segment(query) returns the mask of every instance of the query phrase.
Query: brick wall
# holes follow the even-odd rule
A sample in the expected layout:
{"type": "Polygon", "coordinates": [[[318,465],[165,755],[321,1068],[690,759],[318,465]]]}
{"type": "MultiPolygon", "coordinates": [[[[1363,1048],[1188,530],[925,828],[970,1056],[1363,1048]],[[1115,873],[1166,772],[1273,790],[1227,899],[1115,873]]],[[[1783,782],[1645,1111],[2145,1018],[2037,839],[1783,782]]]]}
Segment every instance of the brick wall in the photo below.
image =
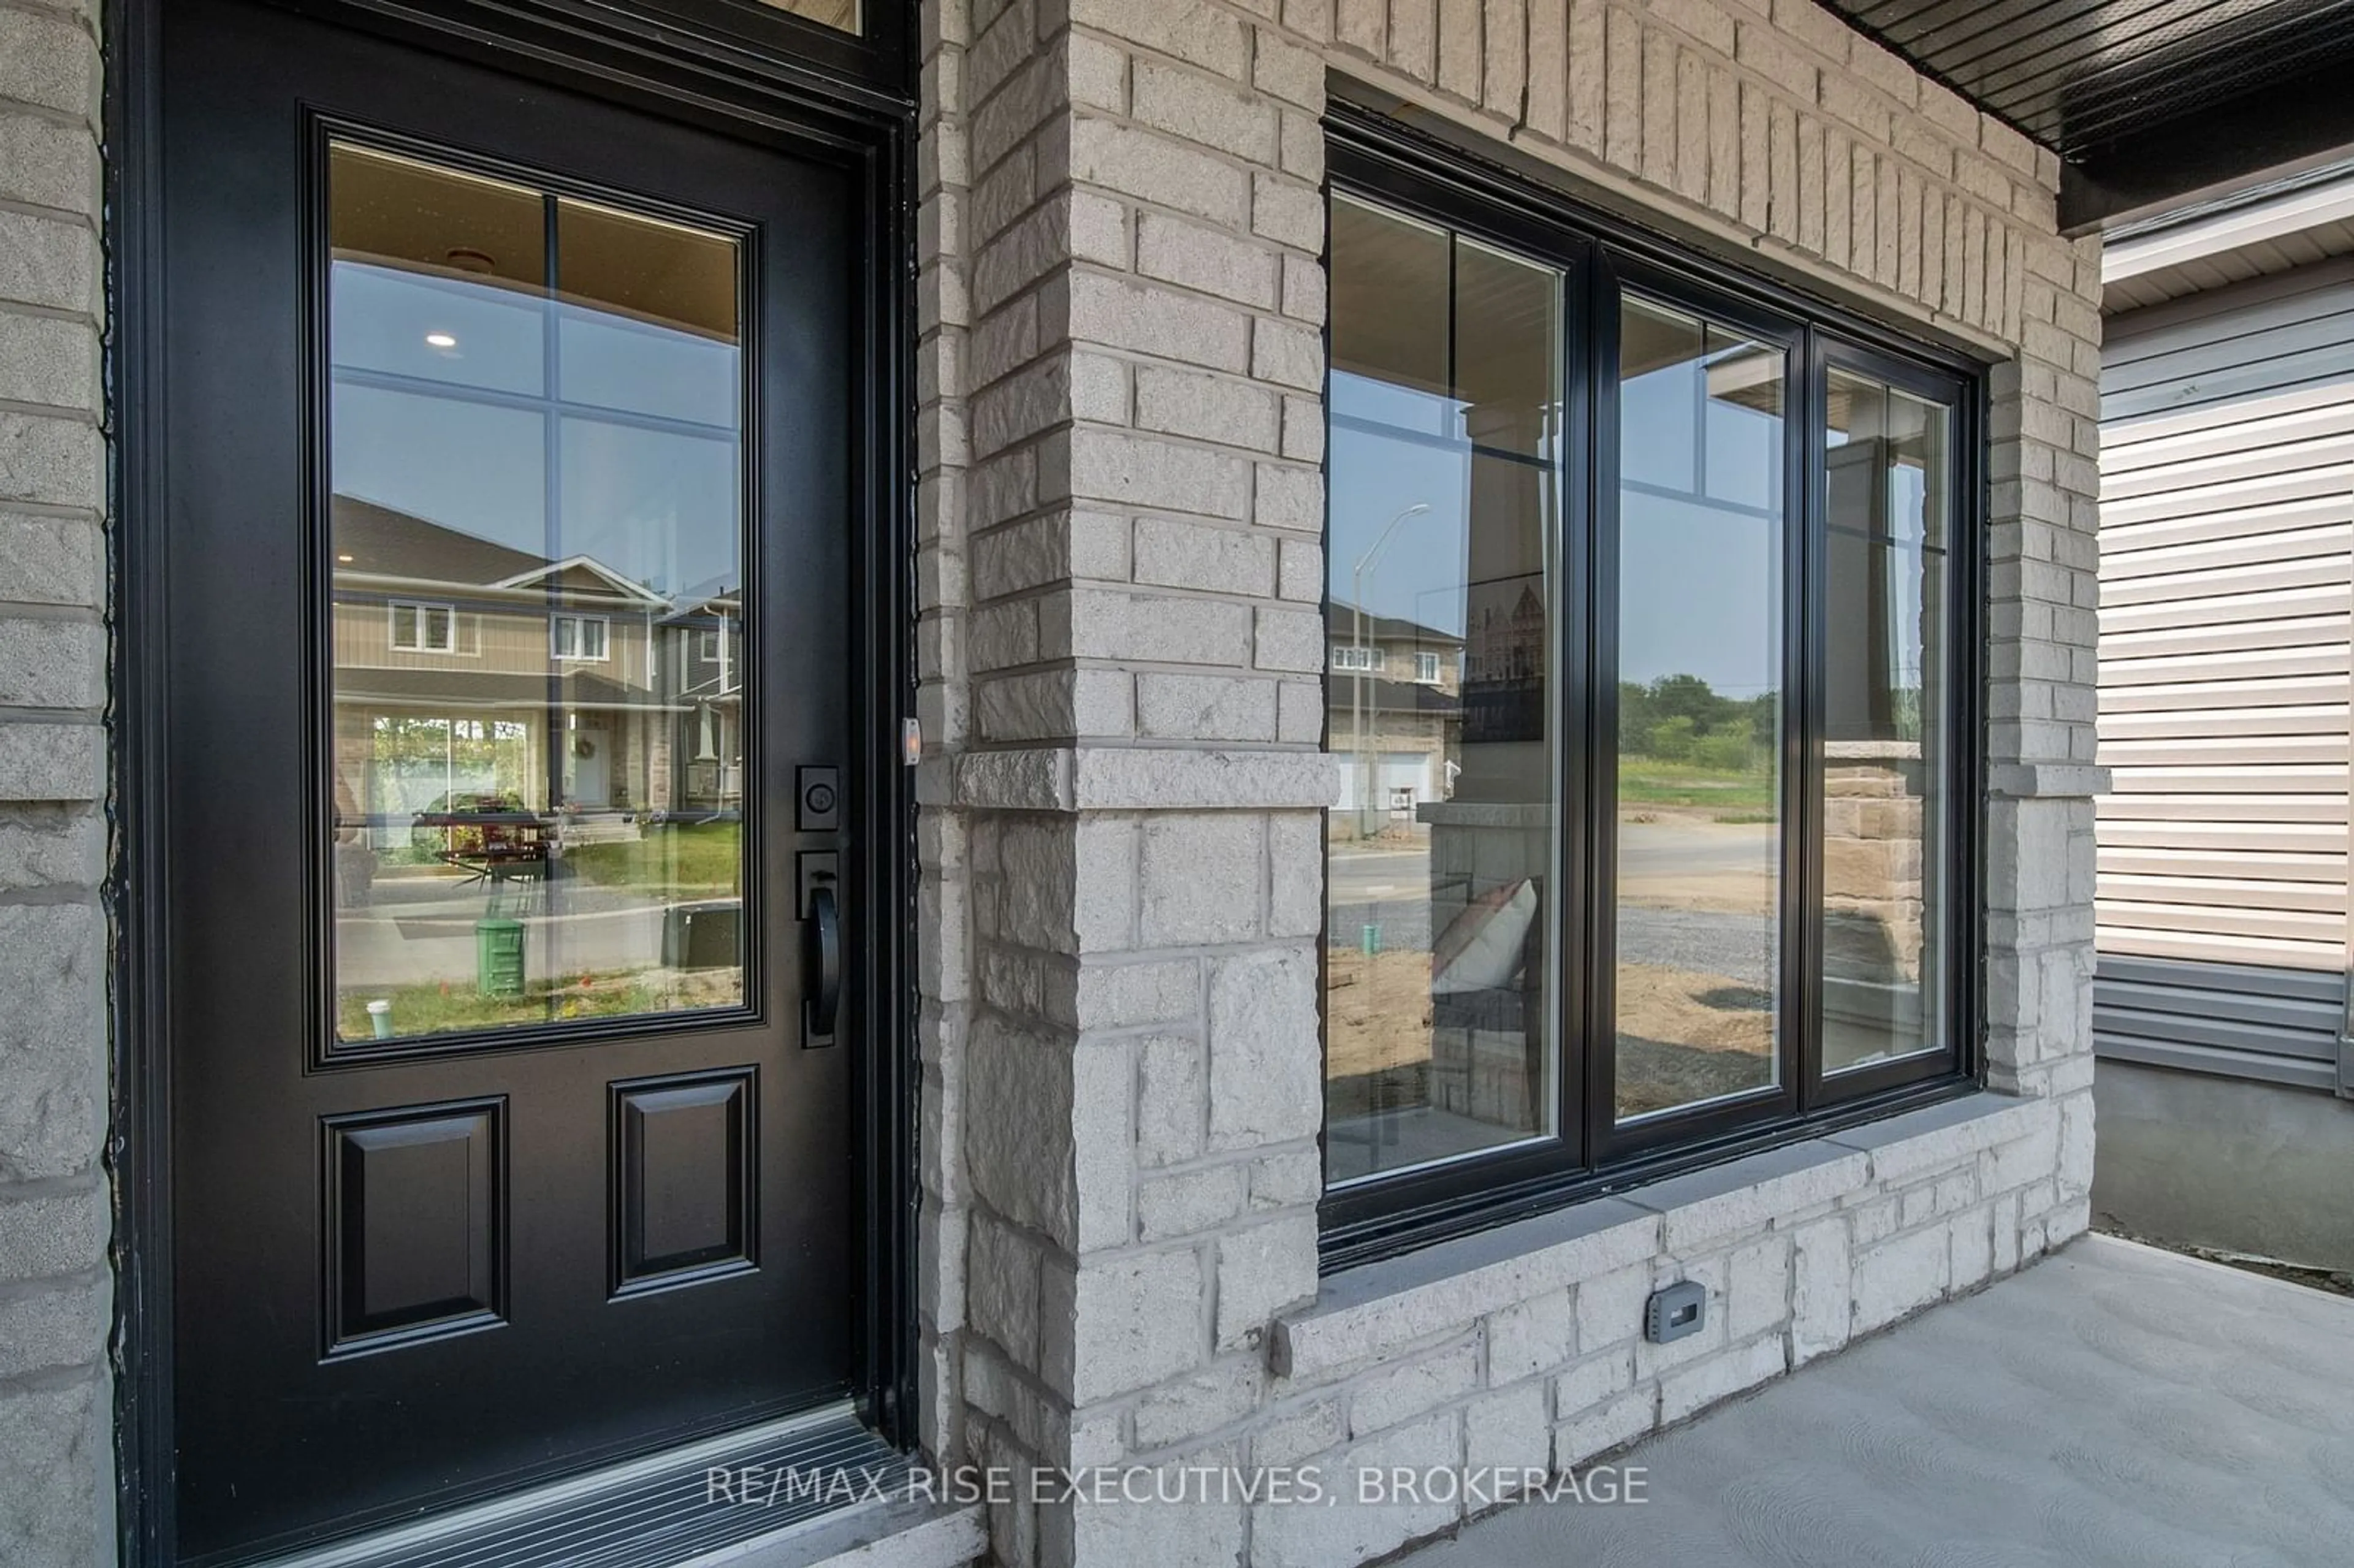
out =
{"type": "Polygon", "coordinates": [[[112,1560],[111,1398],[105,1357],[112,1297],[105,1254],[112,1220],[101,1158],[107,1116],[107,924],[99,892],[108,856],[101,715],[106,699],[105,460],[102,434],[100,80],[95,5],[0,0],[0,1562],[73,1568],[112,1560]]]}
{"type": "MultiPolygon", "coordinates": [[[[2053,162],[1802,0],[925,0],[919,180],[920,772],[924,1435],[936,1456],[1021,1463],[1577,1460],[2025,1259],[2083,1227],[2088,1160],[2096,246],[2052,235],[2053,162]],[[1494,1234],[1519,1254],[1500,1269],[1445,1247],[1319,1285],[1315,1264],[1320,811],[1338,782],[1321,754],[1321,134],[1329,71],[1363,84],[1587,197],[1988,357],[1994,367],[1986,833],[1990,1084],[2018,1097],[1954,1121],[1894,1124],[1494,1234]],[[1707,1280],[1719,1329],[1670,1356],[1634,1346],[1636,1287],[1673,1276],[1707,1280]]],[[[105,1183],[103,512],[95,12],[63,0],[0,1],[0,1559],[74,1565],[111,1558],[105,1183]]],[[[1324,1523],[1233,1503],[1179,1511],[1004,1505],[991,1520],[1001,1561],[1352,1562],[1447,1523],[1440,1510],[1324,1523]]]]}
{"type": "MultiPolygon", "coordinates": [[[[928,1104],[929,1423],[948,1454],[1020,1466],[1575,1463],[2032,1257],[2084,1227],[2090,1163],[2089,947],[2095,246],[2054,236],[2055,161],[1808,4],[1487,0],[936,0],[927,5],[926,440],[927,880],[928,1104]],[[1315,748],[1320,718],[1321,133],[1330,71],[1591,200],[1983,356],[1994,366],[1987,860],[1990,1086],[2019,1098],[1800,1147],[1788,1171],[1744,1165],[1481,1238],[1480,1256],[1522,1255],[1483,1274],[1450,1248],[1317,1282],[1319,816],[1338,781],[1315,748]],[[1668,1351],[1635,1343],[1641,1296],[1673,1277],[1709,1283],[1713,1329],[1668,1351]]],[[[1172,1510],[1001,1505],[991,1523],[1000,1561],[1351,1563],[1449,1524],[1456,1511],[1252,1509],[1237,1501],[1172,1510]]]]}

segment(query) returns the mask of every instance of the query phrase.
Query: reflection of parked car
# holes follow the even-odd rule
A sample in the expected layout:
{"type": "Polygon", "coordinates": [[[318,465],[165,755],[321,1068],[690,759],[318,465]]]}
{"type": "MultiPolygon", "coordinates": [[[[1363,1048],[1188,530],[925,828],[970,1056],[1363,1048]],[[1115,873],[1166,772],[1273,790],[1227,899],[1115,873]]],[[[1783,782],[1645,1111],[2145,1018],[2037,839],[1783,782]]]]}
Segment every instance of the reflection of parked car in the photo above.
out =
{"type": "Polygon", "coordinates": [[[547,858],[546,821],[527,809],[518,793],[509,792],[455,792],[444,798],[441,809],[418,811],[413,818],[412,843],[479,879],[539,875],[547,858]]]}

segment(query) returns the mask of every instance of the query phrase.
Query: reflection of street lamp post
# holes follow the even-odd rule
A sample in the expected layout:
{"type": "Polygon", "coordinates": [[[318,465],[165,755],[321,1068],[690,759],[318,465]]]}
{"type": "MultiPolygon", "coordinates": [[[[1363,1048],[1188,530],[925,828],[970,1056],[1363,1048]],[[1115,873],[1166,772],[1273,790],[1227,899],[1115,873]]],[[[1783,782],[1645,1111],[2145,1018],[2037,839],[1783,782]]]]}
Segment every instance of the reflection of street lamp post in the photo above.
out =
{"type": "MultiPolygon", "coordinates": [[[[1360,652],[1353,656],[1364,658],[1364,578],[1400,526],[1407,518],[1431,511],[1429,503],[1417,502],[1399,511],[1376,537],[1371,547],[1357,559],[1352,572],[1352,648],[1360,652]]],[[[1365,729],[1365,680],[1372,671],[1363,666],[1356,671],[1352,697],[1352,737],[1358,757],[1360,777],[1358,832],[1363,838],[1372,808],[1373,769],[1365,729]]]]}

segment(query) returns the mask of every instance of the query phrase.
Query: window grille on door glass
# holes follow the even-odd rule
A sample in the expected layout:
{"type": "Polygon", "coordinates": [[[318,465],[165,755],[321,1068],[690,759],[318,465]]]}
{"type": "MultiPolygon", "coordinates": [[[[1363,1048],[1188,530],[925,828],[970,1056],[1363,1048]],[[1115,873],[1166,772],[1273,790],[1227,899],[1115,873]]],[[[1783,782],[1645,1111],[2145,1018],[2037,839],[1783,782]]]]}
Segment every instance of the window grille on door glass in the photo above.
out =
{"type": "Polygon", "coordinates": [[[337,140],[328,156],[332,668],[331,828],[335,1034],[350,1045],[743,1004],[744,700],[732,647],[742,636],[745,365],[739,340],[739,244],[731,236],[337,140]]]}

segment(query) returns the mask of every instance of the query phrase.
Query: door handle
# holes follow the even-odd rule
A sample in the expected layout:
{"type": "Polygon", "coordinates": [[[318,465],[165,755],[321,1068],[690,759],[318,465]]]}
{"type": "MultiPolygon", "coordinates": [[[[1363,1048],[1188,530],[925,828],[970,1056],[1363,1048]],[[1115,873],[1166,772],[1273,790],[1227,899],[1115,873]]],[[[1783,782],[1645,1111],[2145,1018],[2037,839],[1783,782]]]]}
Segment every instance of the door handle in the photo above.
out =
{"type": "Polygon", "coordinates": [[[804,1044],[808,1047],[832,1044],[836,1029],[841,988],[842,960],[840,921],[835,892],[831,885],[820,885],[810,889],[804,928],[804,967],[808,991],[803,1003],[804,1044]]]}

